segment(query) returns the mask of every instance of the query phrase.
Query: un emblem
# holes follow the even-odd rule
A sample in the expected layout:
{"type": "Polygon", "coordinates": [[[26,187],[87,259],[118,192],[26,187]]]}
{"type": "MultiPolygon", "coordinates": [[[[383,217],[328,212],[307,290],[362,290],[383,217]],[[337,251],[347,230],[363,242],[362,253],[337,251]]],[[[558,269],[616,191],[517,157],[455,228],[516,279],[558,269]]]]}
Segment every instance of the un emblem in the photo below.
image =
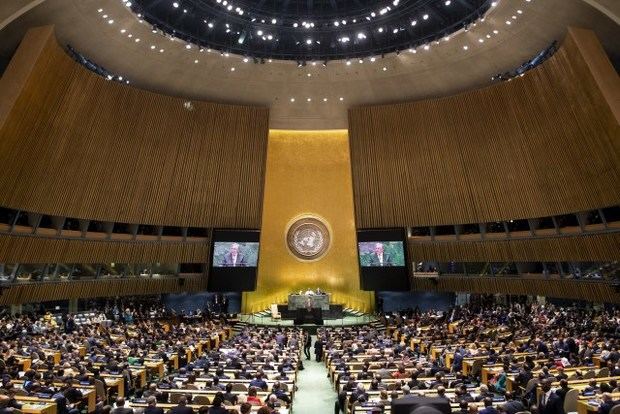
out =
{"type": "Polygon", "coordinates": [[[314,260],[319,258],[325,254],[329,247],[330,241],[330,234],[326,225],[319,219],[312,217],[304,217],[293,222],[288,229],[286,236],[287,246],[293,255],[302,260],[314,260]]]}

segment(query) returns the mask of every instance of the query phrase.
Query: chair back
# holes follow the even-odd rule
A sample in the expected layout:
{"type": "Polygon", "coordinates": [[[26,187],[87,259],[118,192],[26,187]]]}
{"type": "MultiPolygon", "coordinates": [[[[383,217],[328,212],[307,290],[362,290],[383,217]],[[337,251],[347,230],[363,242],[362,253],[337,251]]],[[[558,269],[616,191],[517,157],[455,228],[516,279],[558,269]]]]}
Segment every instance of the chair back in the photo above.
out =
{"type": "Polygon", "coordinates": [[[178,393],[170,393],[169,402],[173,404],[178,404],[181,398],[184,394],[178,393]]]}
{"type": "Polygon", "coordinates": [[[530,393],[537,385],[538,383],[538,379],[536,378],[531,378],[526,385],[525,389],[525,393],[526,395],[530,393]]]}
{"type": "Polygon", "coordinates": [[[238,383],[234,383],[232,386],[232,391],[241,392],[246,392],[248,391],[248,387],[244,384],[238,383]]]}
{"type": "Polygon", "coordinates": [[[482,368],[485,362],[484,360],[480,359],[476,359],[473,364],[471,373],[472,377],[476,377],[480,375],[481,371],[482,368]]]}
{"type": "Polygon", "coordinates": [[[274,303],[270,305],[271,314],[272,318],[280,318],[281,316],[280,312],[278,310],[278,305],[274,303]]]}
{"type": "Polygon", "coordinates": [[[600,369],[597,375],[598,378],[602,378],[607,377],[610,375],[610,372],[608,367],[604,367],[600,369]]]}
{"type": "Polygon", "coordinates": [[[596,374],[594,370],[590,370],[586,372],[583,377],[585,379],[591,379],[596,377],[596,374]]]}
{"type": "Polygon", "coordinates": [[[579,395],[579,390],[577,389],[571,389],[566,393],[564,401],[564,412],[567,413],[577,412],[577,403],[579,395]]]}
{"type": "Polygon", "coordinates": [[[210,404],[210,400],[208,396],[204,395],[195,395],[192,400],[192,404],[199,405],[208,405],[210,404]]]}
{"type": "Polygon", "coordinates": [[[620,404],[618,404],[611,408],[610,413],[611,414],[620,414],[620,404]]]}

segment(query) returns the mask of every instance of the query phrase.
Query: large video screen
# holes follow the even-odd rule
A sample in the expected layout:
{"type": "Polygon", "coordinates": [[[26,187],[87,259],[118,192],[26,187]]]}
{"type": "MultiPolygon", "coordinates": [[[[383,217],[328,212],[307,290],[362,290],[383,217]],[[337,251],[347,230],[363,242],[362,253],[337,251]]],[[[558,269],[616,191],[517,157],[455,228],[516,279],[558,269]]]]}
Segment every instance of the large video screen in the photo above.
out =
{"type": "Polygon", "coordinates": [[[361,282],[362,289],[374,291],[408,291],[410,287],[407,252],[405,248],[406,235],[404,227],[394,229],[381,229],[359,230],[357,235],[361,282]]]}
{"type": "Polygon", "coordinates": [[[402,267],[406,266],[403,243],[402,241],[371,241],[369,242],[359,242],[358,245],[360,264],[363,267],[402,267]]]}
{"type": "Polygon", "coordinates": [[[213,267],[257,267],[259,246],[259,242],[218,242],[214,242],[213,257],[213,267]]]}
{"type": "Polygon", "coordinates": [[[260,235],[259,231],[247,230],[216,229],[213,233],[213,238],[211,256],[211,263],[208,282],[208,291],[213,292],[250,291],[255,290],[259,255],[259,241],[260,235]]]}

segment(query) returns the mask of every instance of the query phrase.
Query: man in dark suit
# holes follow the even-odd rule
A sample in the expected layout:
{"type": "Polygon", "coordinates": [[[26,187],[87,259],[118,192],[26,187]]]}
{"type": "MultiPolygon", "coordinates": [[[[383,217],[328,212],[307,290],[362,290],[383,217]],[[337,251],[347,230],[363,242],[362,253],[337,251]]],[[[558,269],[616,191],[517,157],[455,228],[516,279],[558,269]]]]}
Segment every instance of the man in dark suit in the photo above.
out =
{"type": "Polygon", "coordinates": [[[133,414],[134,412],[132,408],[126,407],[125,406],[125,399],[121,397],[118,397],[116,401],[115,408],[112,410],[112,414],[133,414]]]}
{"type": "Polygon", "coordinates": [[[539,398],[539,405],[538,403],[539,414],[564,414],[563,405],[562,399],[551,390],[551,379],[546,379],[541,383],[541,388],[542,392],[539,398]]]}
{"type": "Polygon", "coordinates": [[[146,401],[148,405],[144,410],[144,414],[164,414],[164,412],[162,408],[156,406],[157,404],[157,400],[155,396],[149,396],[146,401]]]}
{"type": "Polygon", "coordinates": [[[498,414],[498,411],[493,407],[493,403],[491,398],[487,397],[483,399],[484,403],[484,408],[478,412],[480,413],[478,414],[498,414]]]}
{"type": "Polygon", "coordinates": [[[246,260],[244,255],[239,252],[239,243],[232,243],[228,252],[224,256],[222,260],[221,265],[225,267],[242,267],[246,266],[246,260]]]}
{"type": "Polygon", "coordinates": [[[605,392],[602,396],[602,402],[600,406],[599,405],[598,413],[601,414],[609,414],[609,413],[614,406],[619,405],[620,405],[620,400],[614,401],[613,400],[611,394],[605,392]]]}
{"type": "Polygon", "coordinates": [[[515,414],[518,412],[526,411],[525,406],[519,400],[515,400],[513,394],[510,392],[506,392],[505,395],[506,401],[503,405],[503,410],[508,414],[515,414]]]}
{"type": "Polygon", "coordinates": [[[187,397],[182,395],[179,399],[178,404],[177,406],[171,408],[168,412],[168,414],[193,414],[193,411],[191,407],[187,407],[187,397]]]}
{"type": "Polygon", "coordinates": [[[392,266],[392,259],[390,255],[384,252],[384,247],[383,243],[375,243],[374,252],[370,254],[369,263],[370,266],[377,266],[379,267],[392,266]]]}

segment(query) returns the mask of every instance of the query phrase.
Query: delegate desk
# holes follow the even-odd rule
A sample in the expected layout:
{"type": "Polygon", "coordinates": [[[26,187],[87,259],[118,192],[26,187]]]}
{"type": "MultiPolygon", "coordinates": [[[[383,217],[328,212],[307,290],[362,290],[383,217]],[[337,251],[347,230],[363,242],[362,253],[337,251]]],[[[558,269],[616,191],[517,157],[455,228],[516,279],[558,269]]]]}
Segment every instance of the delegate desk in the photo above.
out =
{"type": "Polygon", "coordinates": [[[16,400],[22,405],[21,412],[27,414],[57,414],[57,405],[55,401],[36,397],[24,396],[15,396],[16,400]]]}
{"type": "MultiPolygon", "coordinates": [[[[137,400],[129,403],[128,406],[129,408],[138,409],[143,409],[147,407],[146,402],[137,400]]],[[[167,403],[157,403],[157,407],[164,409],[164,412],[169,412],[167,411],[176,406],[179,404],[167,403]]],[[[211,407],[211,405],[203,405],[187,404],[187,407],[189,407],[196,413],[203,407],[211,407]]],[[[276,411],[280,414],[289,414],[289,409],[282,407],[276,411]]],[[[261,407],[259,406],[252,406],[252,413],[256,413],[261,407]]],[[[240,406],[227,406],[226,409],[235,409],[238,411],[240,410],[240,406]]]]}
{"type": "Polygon", "coordinates": [[[329,311],[330,307],[329,306],[330,299],[328,294],[314,295],[310,295],[290,294],[288,298],[288,310],[293,311],[300,309],[308,309],[308,302],[310,302],[310,308],[319,308],[325,311],[329,311]]]}

